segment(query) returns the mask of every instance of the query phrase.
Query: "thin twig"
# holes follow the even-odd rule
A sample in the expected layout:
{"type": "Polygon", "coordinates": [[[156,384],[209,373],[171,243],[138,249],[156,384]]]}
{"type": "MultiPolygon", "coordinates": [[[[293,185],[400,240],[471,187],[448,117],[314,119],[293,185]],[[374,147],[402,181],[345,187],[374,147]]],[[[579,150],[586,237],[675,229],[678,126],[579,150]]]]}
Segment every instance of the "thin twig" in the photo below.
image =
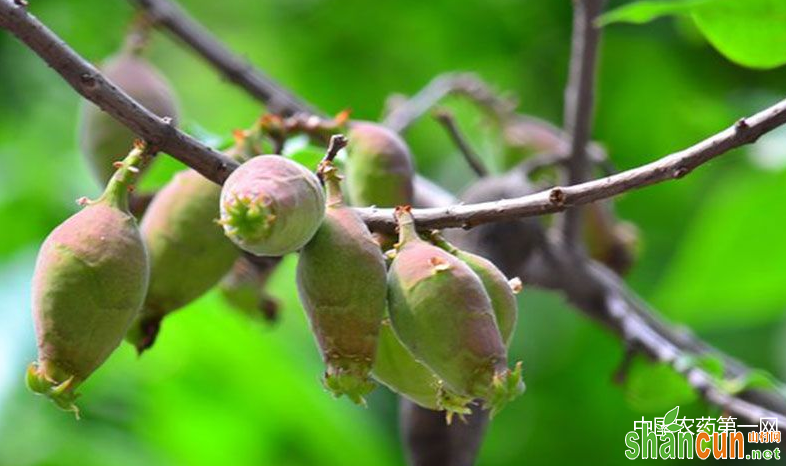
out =
{"type": "Polygon", "coordinates": [[[325,163],[332,162],[337,155],[340,150],[347,146],[348,140],[344,135],[340,134],[336,134],[331,136],[329,144],[327,149],[326,154],[321,163],[325,163]]]}
{"type": "MultiPolygon", "coordinates": [[[[600,30],[593,22],[601,12],[606,0],[574,0],[574,15],[569,78],[565,93],[564,124],[565,131],[570,135],[570,159],[568,163],[568,171],[567,184],[574,185],[586,181],[590,176],[590,165],[587,154],[587,146],[590,140],[594,102],[597,53],[600,36],[600,30]]],[[[567,210],[563,219],[563,238],[569,247],[575,247],[580,241],[582,209],[572,208],[567,210]]]]}
{"type": "MultiPolygon", "coordinates": [[[[556,187],[530,195],[506,200],[433,209],[414,209],[413,214],[420,227],[426,229],[472,226],[493,221],[559,212],[567,208],[615,196],[628,191],[671,179],[681,178],[700,165],[739,146],[753,142],[762,135],[786,122],[786,99],[748,118],[741,119],[733,126],[685,150],[664,157],[654,162],[607,177],[566,187],[556,187]]],[[[134,101],[105,78],[92,66],[24,9],[7,0],[0,0],[0,25],[16,35],[56,70],[82,95],[101,106],[107,112],[157,148],[172,155],[217,183],[221,183],[238,164],[181,132],[134,101]]],[[[395,224],[392,209],[358,208],[359,212],[372,229],[393,231],[395,224]]]]}
{"type": "MultiPolygon", "coordinates": [[[[750,368],[710,346],[683,329],[671,325],[664,321],[633,292],[629,290],[622,280],[603,265],[576,255],[566,247],[559,237],[552,237],[537,252],[524,258],[515,273],[527,278],[527,283],[543,289],[549,289],[563,293],[576,309],[617,333],[628,348],[632,347],[654,360],[671,366],[685,377],[688,383],[703,397],[710,402],[727,410],[738,418],[757,423],[760,417],[778,417],[780,426],[786,426],[786,401],[775,392],[751,390],[740,393],[729,393],[724,388],[724,381],[700,367],[698,361],[703,356],[714,356],[723,360],[728,380],[740,378],[751,372],[750,368]]],[[[473,248],[474,252],[486,255],[484,248],[501,246],[482,243],[479,249],[473,248]]],[[[450,195],[444,191],[438,195],[444,198],[450,195]]]]}
{"type": "Polygon", "coordinates": [[[467,163],[477,176],[483,177],[488,175],[488,171],[479,157],[459,129],[454,117],[451,112],[446,109],[438,109],[433,114],[435,119],[440,122],[462,154],[467,163]]]}
{"type": "Polygon", "coordinates": [[[217,183],[221,183],[237,165],[237,163],[180,131],[172,125],[170,118],[160,118],[139,104],[105,77],[92,65],[79,55],[23,7],[10,0],[0,0],[0,26],[10,31],[36,53],[51,67],[56,71],[80,94],[97,105],[152,146],[171,155],[217,183]]]}
{"type": "Polygon", "coordinates": [[[260,101],[266,104],[271,112],[286,115],[298,113],[320,114],[309,105],[292,94],[252,65],[246,60],[234,54],[230,50],[217,40],[202,26],[193,20],[177,5],[167,0],[128,0],[145,11],[154,19],[156,27],[164,27],[185,43],[205,59],[229,81],[243,88],[260,101]]]}
{"type": "MultiPolygon", "coordinates": [[[[505,144],[514,149],[525,149],[570,156],[570,137],[562,129],[543,119],[515,112],[516,106],[514,102],[494,93],[489,85],[472,73],[447,73],[435,77],[420,91],[411,97],[395,105],[385,118],[383,124],[400,133],[404,132],[418,119],[427,113],[449,95],[459,95],[467,98],[488,114],[500,122],[503,127],[505,144]]],[[[601,167],[607,175],[615,171],[608,161],[605,151],[597,143],[589,143],[587,151],[591,162],[601,167]]]]}
{"type": "Polygon", "coordinates": [[[465,96],[496,118],[506,120],[514,116],[516,104],[510,100],[497,96],[488,85],[472,73],[458,73],[454,72],[440,75],[431,80],[427,85],[412,97],[395,106],[383,120],[383,124],[397,132],[404,133],[414,122],[434,108],[441,100],[450,95],[456,94],[465,96]]]}
{"type": "MultiPolygon", "coordinates": [[[[699,166],[735,148],[754,142],[762,135],[786,123],[786,99],[752,116],[738,120],[733,126],[686,149],[666,156],[648,164],[610,176],[566,187],[557,187],[522,197],[491,202],[424,209],[413,209],[412,213],[419,227],[424,230],[457,227],[468,228],[479,224],[520,217],[536,216],[563,211],[568,207],[580,205],[616,196],[622,193],[664,181],[682,178],[699,166]]],[[[357,209],[371,229],[393,231],[395,224],[392,209],[368,207],[357,209]]]]}

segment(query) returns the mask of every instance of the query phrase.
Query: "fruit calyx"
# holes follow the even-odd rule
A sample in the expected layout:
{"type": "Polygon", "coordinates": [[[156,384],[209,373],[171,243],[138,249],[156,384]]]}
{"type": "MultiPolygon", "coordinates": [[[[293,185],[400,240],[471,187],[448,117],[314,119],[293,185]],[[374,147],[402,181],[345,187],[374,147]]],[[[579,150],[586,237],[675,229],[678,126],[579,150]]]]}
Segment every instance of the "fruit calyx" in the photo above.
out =
{"type": "Polygon", "coordinates": [[[446,388],[443,381],[439,380],[437,390],[437,405],[440,410],[444,410],[446,415],[446,424],[450,425],[456,414],[462,422],[467,422],[464,416],[473,413],[469,407],[472,402],[472,398],[459,395],[446,388]]]}
{"type": "Polygon", "coordinates": [[[324,386],[337,398],[344,394],[355,403],[362,406],[366,406],[365,396],[372,391],[376,387],[376,383],[372,381],[368,374],[369,362],[348,362],[346,358],[336,357],[341,363],[334,364],[330,359],[327,363],[327,369],[325,372],[323,381],[324,386]]]}
{"type": "Polygon", "coordinates": [[[492,418],[501,411],[506,404],[524,393],[525,389],[525,385],[522,378],[522,364],[519,360],[513,369],[505,369],[504,371],[495,373],[484,402],[484,409],[488,409],[492,418]]]}
{"type": "Polygon", "coordinates": [[[26,374],[26,383],[29,389],[38,394],[45,396],[50,399],[61,409],[69,412],[73,412],[76,418],[80,419],[79,409],[74,403],[79,395],[74,392],[77,384],[75,380],[75,375],[70,375],[61,369],[57,368],[50,362],[46,363],[48,367],[44,368],[34,362],[28,366],[26,374]]]}
{"type": "Polygon", "coordinates": [[[225,229],[226,234],[231,237],[237,237],[247,241],[262,241],[268,237],[276,218],[271,198],[263,194],[253,195],[249,194],[235,195],[224,202],[225,217],[218,221],[225,229]]]}

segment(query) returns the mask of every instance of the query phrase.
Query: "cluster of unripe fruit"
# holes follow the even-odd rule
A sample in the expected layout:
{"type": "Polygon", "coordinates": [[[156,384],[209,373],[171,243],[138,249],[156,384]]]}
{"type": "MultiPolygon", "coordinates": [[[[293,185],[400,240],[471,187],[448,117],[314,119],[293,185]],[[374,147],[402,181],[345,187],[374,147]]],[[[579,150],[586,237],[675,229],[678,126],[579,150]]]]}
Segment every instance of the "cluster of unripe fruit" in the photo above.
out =
{"type": "MultiPolygon", "coordinates": [[[[129,191],[146,160],[144,144],[138,143],[122,162],[113,162],[121,145],[127,145],[132,134],[93,108],[85,110],[82,146],[99,180],[108,181],[104,194],[55,229],[44,242],[37,261],[33,284],[33,306],[39,350],[38,361],[29,367],[26,381],[32,390],[50,397],[59,407],[75,411],[76,388],[102,364],[125,338],[141,352],[152,345],[165,316],[197,299],[223,279],[241,257],[241,250],[256,256],[280,256],[299,252],[296,284],[326,366],[324,385],[333,393],[362,403],[377,381],[426,408],[464,414],[477,399],[493,413],[524,390],[520,364],[508,369],[507,346],[514,330],[517,311],[515,295],[521,282],[510,281],[489,261],[451,246],[436,231],[421,237],[408,207],[412,200],[412,162],[408,148],[398,135],[374,123],[350,122],[346,165],[347,197],[343,196],[338,168],[328,161],[321,164],[316,175],[295,161],[279,155],[256,155],[245,137],[226,153],[242,163],[220,187],[190,169],[175,176],[154,198],[138,225],[128,208],[129,191]],[[397,206],[398,241],[385,234],[373,235],[350,205],[397,206]]],[[[107,70],[110,79],[127,82],[126,92],[161,115],[174,117],[175,106],[163,80],[138,57],[130,55],[118,57],[107,70]]]]}

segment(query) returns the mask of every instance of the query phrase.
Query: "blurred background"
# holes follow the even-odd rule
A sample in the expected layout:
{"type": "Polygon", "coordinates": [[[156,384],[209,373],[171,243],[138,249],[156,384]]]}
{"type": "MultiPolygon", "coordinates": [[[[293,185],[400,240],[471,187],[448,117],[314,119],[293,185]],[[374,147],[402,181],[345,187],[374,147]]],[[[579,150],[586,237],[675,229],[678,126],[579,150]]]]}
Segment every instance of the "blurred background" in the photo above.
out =
{"type": "MultiPolygon", "coordinates": [[[[381,388],[373,392],[367,410],[330,397],[318,381],[323,368],[294,289],[294,258],[288,258],[276,272],[268,289],[283,303],[280,321],[270,326],[230,309],[214,291],[168,319],[155,347],[141,358],[125,343],[82,388],[80,422],[23,386],[24,367],[36,357],[30,310],[29,284],[37,248],[51,229],[77,210],[76,198],[100,193],[76,149],[76,125],[80,99],[59,77],[6,32],[0,33],[0,394],[0,466],[57,465],[369,465],[402,465],[395,396],[381,388]]],[[[355,118],[378,119],[390,93],[412,94],[441,72],[472,70],[496,87],[518,97],[521,111],[561,124],[570,35],[571,3],[516,0],[415,1],[311,0],[181,0],[182,5],[221,39],[283,84],[329,113],[351,108],[355,118]]],[[[715,160],[683,179],[627,194],[615,204],[619,216],[638,225],[642,236],[641,255],[627,281],[668,318],[751,365],[786,379],[786,243],[783,239],[786,216],[781,201],[786,195],[786,131],[775,131],[755,146],[715,160]]],[[[520,295],[520,317],[511,358],[523,360],[528,392],[493,420],[477,464],[491,466],[587,461],[614,464],[625,462],[623,437],[640,417],[660,416],[679,403],[682,415],[717,415],[668,370],[636,362],[626,385],[613,384],[612,376],[624,352],[617,338],[568,307],[559,295],[529,289],[520,295]]],[[[605,145],[619,170],[636,166],[691,144],[786,96],[786,70],[758,71],[739,67],[718,54],[686,19],[664,18],[643,26],[610,25],[603,38],[594,137],[605,145]]],[[[185,126],[224,136],[253,122],[263,108],[169,38],[155,34],[148,55],[177,88],[185,126]]],[[[33,0],[30,9],[85,57],[97,63],[117,50],[134,10],[123,0],[33,0]]],[[[419,171],[458,193],[474,178],[441,128],[431,118],[423,118],[408,134],[419,171]]],[[[495,166],[494,132],[471,106],[454,100],[447,102],[489,165],[495,166]]],[[[148,183],[162,183],[179,165],[171,160],[159,165],[148,183]]],[[[610,8],[626,2],[611,0],[610,8]]]]}

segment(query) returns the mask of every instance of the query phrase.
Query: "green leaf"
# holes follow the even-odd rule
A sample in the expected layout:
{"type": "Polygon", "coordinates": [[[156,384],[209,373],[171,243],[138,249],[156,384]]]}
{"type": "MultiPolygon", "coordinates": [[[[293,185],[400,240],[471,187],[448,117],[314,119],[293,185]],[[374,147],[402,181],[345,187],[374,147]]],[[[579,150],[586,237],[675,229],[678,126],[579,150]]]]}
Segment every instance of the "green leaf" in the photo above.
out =
{"type": "Polygon", "coordinates": [[[666,414],[664,417],[664,425],[669,425],[674,423],[675,422],[679,412],[679,406],[676,406],[676,407],[672,409],[668,412],[666,414]]]}
{"type": "Polygon", "coordinates": [[[692,17],[702,33],[715,48],[733,62],[747,67],[765,69],[775,68],[786,63],[786,3],[782,0],[717,0],[709,4],[696,6],[692,12],[692,17]]]}
{"type": "Polygon", "coordinates": [[[625,5],[608,12],[601,16],[597,21],[600,26],[605,26],[612,23],[624,23],[643,24],[663,16],[679,14],[690,14],[693,7],[718,1],[719,0],[664,0],[660,1],[646,0],[630,4],[625,5]]]}
{"type": "Polygon", "coordinates": [[[676,432],[681,430],[682,428],[682,426],[678,424],[669,424],[671,425],[667,425],[668,430],[672,432],[676,432]]]}

